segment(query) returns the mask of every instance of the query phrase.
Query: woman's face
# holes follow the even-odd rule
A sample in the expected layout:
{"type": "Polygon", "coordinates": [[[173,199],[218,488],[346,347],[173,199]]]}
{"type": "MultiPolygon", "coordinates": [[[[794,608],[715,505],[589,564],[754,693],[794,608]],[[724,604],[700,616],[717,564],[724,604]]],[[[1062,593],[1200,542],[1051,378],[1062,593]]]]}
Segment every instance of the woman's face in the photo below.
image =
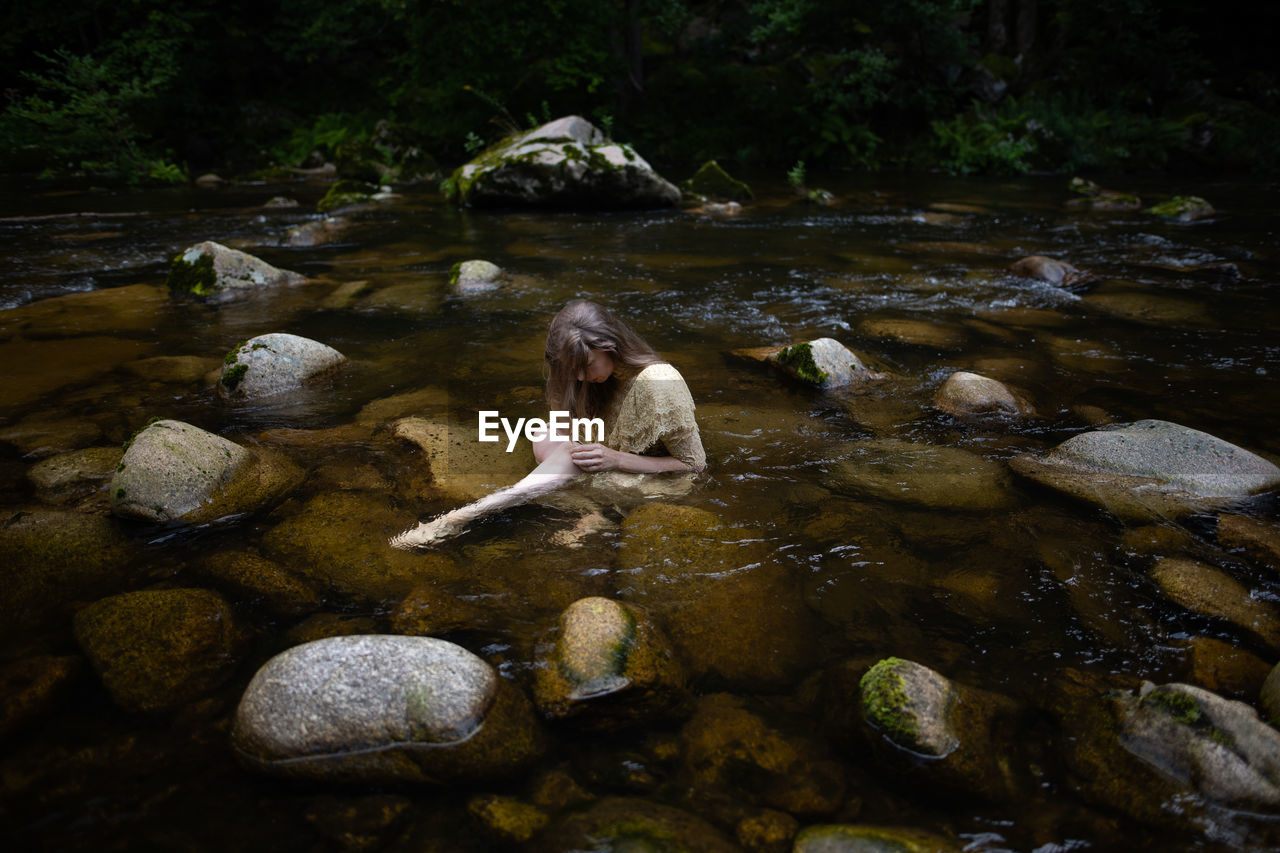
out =
{"type": "Polygon", "coordinates": [[[614,368],[614,363],[609,351],[591,349],[589,353],[588,361],[584,370],[578,371],[577,380],[595,383],[601,383],[610,378],[614,368]]]}

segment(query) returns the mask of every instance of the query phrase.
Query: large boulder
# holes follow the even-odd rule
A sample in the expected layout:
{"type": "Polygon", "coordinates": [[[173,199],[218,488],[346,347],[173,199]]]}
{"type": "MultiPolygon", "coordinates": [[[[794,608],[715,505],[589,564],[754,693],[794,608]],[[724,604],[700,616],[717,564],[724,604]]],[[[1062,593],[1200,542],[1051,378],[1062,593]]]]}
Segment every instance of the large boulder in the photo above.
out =
{"type": "Polygon", "coordinates": [[[219,302],[229,301],[261,289],[300,284],[306,281],[306,277],[300,274],[276,268],[256,257],[212,241],[207,241],[191,246],[173,258],[167,281],[170,291],[190,294],[219,302]]]}
{"type": "Polygon", "coordinates": [[[199,697],[222,684],[236,668],[242,636],[235,625],[227,602],[215,593],[199,588],[129,592],[100,600],[77,613],[73,624],[77,641],[116,702],[127,710],[147,712],[169,710],[199,697]]]}
{"type": "Polygon", "coordinates": [[[434,638],[378,635],[357,635],[320,640],[289,649],[265,663],[247,687],[236,712],[232,741],[239,758],[253,770],[291,778],[355,782],[445,782],[498,778],[521,769],[543,751],[543,738],[528,700],[485,661],[458,645],[434,638]]]}
{"type": "Polygon", "coordinates": [[[601,597],[578,599],[561,614],[554,643],[539,663],[534,697],[541,711],[549,717],[560,718],[583,716],[606,728],[669,714],[683,703],[686,697],[684,673],[665,636],[643,609],[601,597]]]}
{"type": "Polygon", "coordinates": [[[1074,436],[1043,456],[1028,454],[1011,460],[1010,465],[1018,473],[1083,500],[1101,505],[1119,517],[1141,520],[1157,520],[1231,506],[1256,493],[1280,486],[1280,468],[1259,456],[1206,433],[1166,421],[1144,420],[1119,428],[1093,431],[1074,436]]]}
{"type": "Polygon", "coordinates": [[[617,573],[628,582],[620,597],[636,601],[661,618],[672,641],[695,677],[709,676],[726,682],[753,686],[786,684],[808,663],[813,652],[811,618],[789,573],[769,552],[758,529],[731,527],[706,509],[655,502],[640,506],[623,519],[617,573]]]}
{"type": "Polygon", "coordinates": [[[1003,465],[962,449],[920,444],[891,439],[874,439],[846,445],[845,459],[832,465],[822,481],[827,487],[848,495],[945,510],[975,511],[999,509],[1010,506],[1014,499],[1011,479],[1003,465]]]}
{"type": "Polygon", "coordinates": [[[887,764],[905,775],[918,776],[920,781],[962,794],[975,793],[997,800],[1016,797],[1026,782],[1000,745],[1017,713],[1017,706],[1008,698],[949,680],[936,671],[907,659],[885,658],[867,671],[858,684],[863,719],[868,723],[871,747],[887,764]],[[932,760],[921,764],[920,755],[932,760]]]}
{"type": "Polygon", "coordinates": [[[118,516],[156,522],[181,521],[197,525],[229,516],[248,514],[274,502],[300,482],[303,473],[288,460],[263,448],[253,451],[181,421],[163,420],[150,424],[133,438],[109,486],[112,513],[118,516]]]}
{"type": "Polygon", "coordinates": [[[239,345],[226,356],[218,386],[219,396],[226,400],[251,401],[298,389],[308,381],[331,371],[346,360],[345,356],[329,346],[307,338],[285,333],[271,333],[255,337],[239,345]]]}
{"type": "Polygon", "coordinates": [[[678,188],[661,177],[626,143],[614,143],[589,122],[578,116],[566,116],[527,132],[508,137],[453,173],[451,198],[463,206],[543,206],[628,209],[651,209],[677,205],[682,197],[678,188]]]}

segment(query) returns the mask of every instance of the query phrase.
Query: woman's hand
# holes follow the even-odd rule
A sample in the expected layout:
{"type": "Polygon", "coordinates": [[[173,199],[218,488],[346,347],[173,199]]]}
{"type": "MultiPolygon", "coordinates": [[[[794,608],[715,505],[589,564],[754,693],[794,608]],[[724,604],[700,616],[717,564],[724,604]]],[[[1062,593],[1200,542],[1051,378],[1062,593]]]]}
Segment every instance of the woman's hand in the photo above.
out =
{"type": "Polygon", "coordinates": [[[596,472],[620,469],[623,457],[631,455],[619,452],[598,443],[574,445],[569,454],[575,465],[584,472],[596,472]]]}

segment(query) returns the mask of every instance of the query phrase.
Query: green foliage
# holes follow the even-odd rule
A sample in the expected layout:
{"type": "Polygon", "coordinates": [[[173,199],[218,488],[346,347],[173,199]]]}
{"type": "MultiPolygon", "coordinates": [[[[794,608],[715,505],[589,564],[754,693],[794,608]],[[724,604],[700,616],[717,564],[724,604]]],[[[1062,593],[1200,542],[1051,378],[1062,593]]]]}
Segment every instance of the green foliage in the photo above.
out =
{"type": "Polygon", "coordinates": [[[950,121],[933,121],[931,127],[934,135],[932,144],[939,166],[952,174],[992,173],[997,174],[1021,174],[1030,170],[1029,156],[1035,150],[1035,144],[1028,130],[1027,115],[1009,98],[999,110],[987,108],[975,102],[971,110],[956,116],[950,121]]]}
{"type": "Polygon", "coordinates": [[[803,160],[798,160],[792,168],[787,173],[788,184],[795,190],[803,193],[806,180],[806,168],[803,160]]]}
{"type": "Polygon", "coordinates": [[[464,142],[464,149],[470,156],[478,153],[486,147],[484,140],[473,132],[469,131],[464,142]]]}

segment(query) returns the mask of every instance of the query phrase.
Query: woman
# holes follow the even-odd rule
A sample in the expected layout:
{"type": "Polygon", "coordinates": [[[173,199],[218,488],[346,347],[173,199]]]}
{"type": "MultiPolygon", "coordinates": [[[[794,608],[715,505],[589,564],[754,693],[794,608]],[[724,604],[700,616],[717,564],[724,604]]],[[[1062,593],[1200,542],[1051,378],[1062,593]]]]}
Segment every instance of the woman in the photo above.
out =
{"type": "Polygon", "coordinates": [[[592,475],[593,485],[617,488],[634,488],[645,475],[698,473],[705,469],[706,461],[694,415],[694,403],[680,374],[629,328],[599,304],[577,300],[566,305],[551,322],[545,350],[546,396],[551,411],[568,411],[573,418],[602,418],[605,425],[605,442],[584,444],[546,439],[533,445],[537,468],[514,485],[416,527],[391,539],[391,546],[406,549],[430,546],[460,533],[473,520],[550,493],[583,474],[592,475]]]}

